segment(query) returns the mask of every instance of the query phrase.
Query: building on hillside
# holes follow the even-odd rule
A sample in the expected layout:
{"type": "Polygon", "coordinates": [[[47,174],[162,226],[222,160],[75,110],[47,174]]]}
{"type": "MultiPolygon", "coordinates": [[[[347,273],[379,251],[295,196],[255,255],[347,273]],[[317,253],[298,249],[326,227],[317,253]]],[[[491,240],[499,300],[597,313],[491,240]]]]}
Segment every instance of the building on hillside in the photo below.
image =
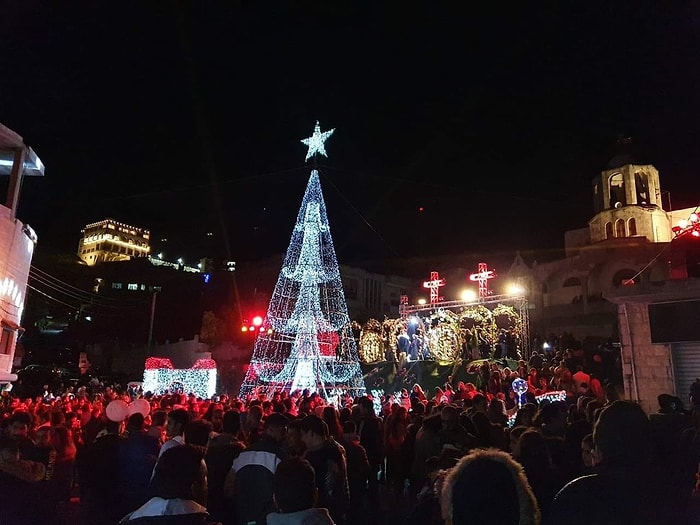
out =
{"type": "Polygon", "coordinates": [[[147,229],[131,226],[118,222],[110,218],[87,225],[83,228],[78,247],[78,255],[86,264],[91,266],[103,262],[123,261],[141,257],[146,257],[150,255],[150,233],[147,229]]]}
{"type": "Polygon", "coordinates": [[[15,356],[15,348],[18,335],[24,330],[21,325],[31,262],[37,240],[37,236],[30,226],[22,223],[16,217],[16,213],[23,176],[44,176],[44,166],[34,151],[24,143],[23,138],[13,131],[0,124],[0,175],[9,177],[9,183],[4,207],[0,204],[0,249],[3,255],[0,264],[0,384],[16,380],[17,376],[12,372],[15,356]]]}

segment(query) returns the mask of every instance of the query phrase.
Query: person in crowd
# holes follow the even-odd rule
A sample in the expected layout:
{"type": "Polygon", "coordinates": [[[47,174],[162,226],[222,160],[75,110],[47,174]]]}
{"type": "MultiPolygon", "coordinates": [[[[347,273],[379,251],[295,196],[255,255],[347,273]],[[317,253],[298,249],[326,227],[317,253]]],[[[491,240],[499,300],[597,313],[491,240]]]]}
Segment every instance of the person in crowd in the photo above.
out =
{"type": "Polygon", "coordinates": [[[243,427],[246,438],[246,442],[249,446],[260,439],[264,433],[263,412],[262,406],[259,404],[252,404],[245,413],[245,419],[243,422],[243,427]]]}
{"type": "Polygon", "coordinates": [[[160,448],[159,455],[163,455],[168,450],[173,447],[185,444],[184,432],[187,425],[190,421],[190,416],[187,410],[183,408],[177,408],[170,411],[167,416],[166,431],[166,437],[167,439],[160,448]]]}
{"type": "Polygon", "coordinates": [[[603,409],[595,426],[593,436],[595,453],[599,461],[598,472],[577,478],[566,485],[557,495],[552,505],[547,523],[555,524],[566,523],[570,525],[597,523],[602,525],[627,523],[632,524],[677,523],[672,517],[675,513],[669,509],[656,483],[650,483],[649,479],[654,479],[653,446],[651,425],[649,419],[640,406],[633,402],[617,400],[603,409]]]}
{"type": "Polygon", "coordinates": [[[302,457],[306,448],[301,437],[301,418],[291,419],[289,423],[285,447],[290,456],[295,456],[302,457]]]}
{"type": "Polygon", "coordinates": [[[387,483],[395,496],[402,492],[405,475],[404,463],[405,464],[403,455],[404,451],[404,444],[407,432],[407,428],[409,423],[407,410],[402,405],[393,404],[391,413],[385,421],[384,428],[384,447],[386,459],[386,475],[387,483]]]}
{"type": "Polygon", "coordinates": [[[598,462],[594,447],[593,434],[591,433],[583,437],[580,448],[581,464],[582,466],[580,475],[592,474],[598,462]]]}
{"type": "Polygon", "coordinates": [[[182,524],[195,525],[216,525],[210,519],[206,508],[193,499],[193,488],[199,477],[201,458],[201,452],[195,447],[187,445],[181,445],[169,449],[161,457],[157,464],[154,479],[154,496],[137,509],[129,513],[120,521],[120,525],[178,525],[182,524]]]}
{"type": "Polygon", "coordinates": [[[420,384],[416,383],[413,386],[409,395],[411,400],[416,399],[421,402],[426,402],[427,398],[420,384]]]}
{"type": "Polygon", "coordinates": [[[556,468],[552,461],[547,443],[542,434],[535,429],[529,429],[522,433],[518,440],[518,448],[519,454],[518,461],[523,467],[529,483],[537,500],[544,519],[546,519],[550,507],[555,496],[565,483],[564,476],[562,472],[556,468]]]}
{"type": "Polygon", "coordinates": [[[508,417],[505,406],[504,402],[499,398],[495,398],[490,401],[488,406],[487,415],[491,423],[497,424],[504,428],[505,428],[508,422],[508,417]]]}
{"type": "Polygon", "coordinates": [[[537,350],[534,350],[531,355],[529,362],[529,367],[532,368],[541,369],[543,366],[544,356],[540,354],[537,350]]]}
{"type": "Polygon", "coordinates": [[[495,396],[502,392],[503,385],[502,382],[502,374],[500,370],[492,370],[488,385],[488,392],[491,396],[495,396]]]}
{"type": "Polygon", "coordinates": [[[224,520],[227,514],[233,511],[226,506],[224,494],[224,483],[230,467],[241,452],[245,450],[245,446],[238,438],[241,431],[240,413],[236,410],[227,410],[222,419],[222,432],[212,436],[209,440],[209,444],[206,451],[205,460],[208,478],[208,490],[207,507],[212,518],[218,520],[224,520]]]}
{"type": "Polygon", "coordinates": [[[374,408],[372,400],[368,396],[363,396],[355,400],[358,406],[356,422],[360,439],[360,444],[365,448],[370,464],[370,474],[368,484],[368,496],[370,508],[374,508],[378,503],[379,495],[378,488],[378,477],[384,457],[383,446],[383,425],[382,420],[377,417],[374,408]]]}
{"type": "Polygon", "coordinates": [[[77,452],[77,448],[73,439],[72,432],[66,427],[62,425],[58,425],[51,428],[51,445],[56,455],[53,474],[51,482],[51,497],[53,497],[56,504],[66,505],[70,501],[74,478],[74,470],[77,452]]]}
{"type": "Polygon", "coordinates": [[[197,449],[201,455],[199,480],[193,485],[193,498],[202,505],[206,506],[208,499],[208,471],[205,459],[207,450],[207,446],[212,432],[212,425],[208,420],[202,419],[196,419],[189,422],[185,428],[184,434],[185,444],[189,445],[197,449]]]}
{"type": "Polygon", "coordinates": [[[151,424],[148,429],[147,434],[158,439],[160,445],[163,445],[166,439],[166,434],[167,412],[162,409],[157,409],[151,413],[151,424]]]}
{"type": "Polygon", "coordinates": [[[329,430],[329,435],[337,441],[340,441],[342,434],[342,425],[340,422],[338,413],[335,407],[329,405],[322,408],[322,418],[328,426],[329,430]]]}
{"type": "Polygon", "coordinates": [[[503,525],[538,525],[541,521],[541,514],[535,497],[521,466],[504,451],[491,450],[475,450],[463,457],[447,475],[441,490],[441,505],[442,515],[446,525],[455,525],[467,523],[485,523],[503,525]]]}
{"type": "Polygon", "coordinates": [[[268,514],[267,519],[267,525],[335,525],[327,508],[316,507],[318,493],[316,475],[312,466],[307,460],[297,457],[291,457],[281,462],[277,467],[273,480],[273,494],[276,511],[268,514]]]}
{"type": "Polygon", "coordinates": [[[222,424],[224,412],[223,404],[219,403],[213,403],[213,402],[208,405],[206,412],[202,418],[212,424],[212,430],[214,433],[218,433],[222,432],[222,424]]]}
{"type": "Polygon", "coordinates": [[[439,413],[424,418],[421,427],[417,432],[414,447],[414,452],[411,464],[410,484],[412,492],[415,493],[423,486],[428,476],[427,466],[429,458],[441,456],[443,443],[441,439],[442,423],[442,417],[439,413]]]}
{"type": "Polygon", "coordinates": [[[224,491],[226,498],[230,500],[233,506],[234,525],[265,525],[267,515],[274,511],[273,496],[273,477],[279,463],[288,457],[284,447],[289,419],[283,414],[274,413],[264,419],[262,435],[235,459],[225,480],[224,491]]]}
{"type": "MultiPolygon", "coordinates": [[[[22,459],[21,453],[22,441],[17,434],[0,437],[0,490],[2,494],[2,503],[0,503],[0,523],[11,525],[29,525],[34,523],[38,520],[51,520],[51,509],[45,500],[40,499],[44,490],[51,479],[52,466],[50,457],[45,461],[36,461],[39,457],[43,455],[43,451],[39,449],[33,453],[34,460],[22,459]]],[[[28,445],[24,444],[26,451],[28,445]]]]}
{"type": "Polygon", "coordinates": [[[344,524],[348,510],[349,500],[349,492],[345,451],[337,442],[330,438],[327,426],[322,419],[314,415],[310,415],[301,420],[301,433],[306,449],[304,457],[312,466],[315,472],[319,506],[327,508],[335,524],[344,524]]]}
{"type": "Polygon", "coordinates": [[[111,525],[118,522],[121,517],[120,508],[114,501],[115,496],[118,492],[118,485],[120,469],[119,458],[119,452],[124,438],[120,436],[122,423],[106,420],[92,443],[87,443],[78,458],[78,471],[81,506],[84,510],[87,525],[111,525]]]}
{"type": "Polygon", "coordinates": [[[370,471],[370,466],[366,451],[362,446],[356,431],[356,425],[354,421],[346,421],[343,425],[343,432],[341,442],[346,454],[348,485],[350,496],[350,509],[348,515],[348,523],[359,523],[366,520],[366,516],[364,506],[364,502],[370,471]]]}
{"type": "Polygon", "coordinates": [[[475,437],[468,433],[466,429],[459,423],[459,411],[454,405],[447,405],[440,411],[441,427],[439,432],[439,436],[441,447],[441,452],[448,449],[460,452],[462,454],[466,453],[476,445],[476,441],[475,437]]]}
{"type": "Polygon", "coordinates": [[[147,435],[144,426],[144,416],[139,413],[135,413],[128,417],[126,428],[127,438],[120,443],[119,454],[119,460],[118,491],[115,495],[115,501],[120,507],[120,512],[123,516],[128,512],[139,507],[148,500],[150,480],[159,454],[159,447],[157,439],[147,435]]]}

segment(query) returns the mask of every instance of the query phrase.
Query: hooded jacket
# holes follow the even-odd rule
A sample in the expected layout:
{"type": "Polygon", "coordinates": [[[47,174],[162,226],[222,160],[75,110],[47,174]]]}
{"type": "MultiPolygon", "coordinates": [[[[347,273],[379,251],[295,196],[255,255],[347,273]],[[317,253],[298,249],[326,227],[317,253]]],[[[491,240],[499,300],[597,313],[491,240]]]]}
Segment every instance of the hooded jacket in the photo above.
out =
{"type": "MultiPolygon", "coordinates": [[[[441,512],[446,525],[453,525],[453,487],[470,464],[477,460],[486,459],[500,464],[505,467],[510,474],[516,491],[519,509],[519,525],[538,525],[542,519],[536,499],[523,470],[522,466],[513,460],[510,455],[502,451],[494,449],[478,449],[461,458],[459,462],[451,469],[444,481],[441,492],[441,512]]],[[[479,479],[473,479],[473,485],[476,491],[482,484],[479,479]]],[[[494,509],[495,513],[499,509],[494,509]]]]}

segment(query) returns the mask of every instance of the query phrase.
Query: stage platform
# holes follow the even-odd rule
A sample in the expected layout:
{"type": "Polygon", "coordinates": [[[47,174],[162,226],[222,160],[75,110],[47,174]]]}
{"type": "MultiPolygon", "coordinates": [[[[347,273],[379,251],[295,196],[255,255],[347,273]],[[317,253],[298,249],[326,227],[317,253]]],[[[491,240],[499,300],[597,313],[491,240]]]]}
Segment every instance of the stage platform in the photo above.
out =
{"type": "Polygon", "coordinates": [[[466,373],[473,364],[481,365],[485,362],[492,363],[496,362],[501,367],[517,368],[517,361],[512,359],[481,359],[473,361],[464,362],[460,361],[444,362],[433,360],[424,360],[400,362],[396,361],[386,361],[361,365],[365,384],[368,394],[377,391],[387,394],[398,392],[405,388],[410,392],[414,384],[419,383],[429,399],[435,394],[435,387],[443,388],[446,382],[450,382],[455,389],[458,381],[471,382],[478,386],[478,375],[466,373]]]}

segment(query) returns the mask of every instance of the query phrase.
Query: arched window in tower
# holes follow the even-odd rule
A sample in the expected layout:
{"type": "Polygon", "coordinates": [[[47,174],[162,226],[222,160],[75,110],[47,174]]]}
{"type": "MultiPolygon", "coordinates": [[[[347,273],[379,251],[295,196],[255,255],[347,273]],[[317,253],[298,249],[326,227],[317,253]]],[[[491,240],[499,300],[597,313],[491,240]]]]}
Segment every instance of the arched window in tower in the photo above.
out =
{"type": "Polygon", "coordinates": [[[579,278],[575,277],[568,277],[563,283],[563,287],[570,287],[581,286],[581,281],[579,278]]]}
{"type": "Polygon", "coordinates": [[[606,239],[610,239],[614,237],[613,230],[613,226],[612,222],[606,222],[605,227],[605,231],[606,239]]]}
{"type": "Polygon", "coordinates": [[[630,237],[635,236],[637,235],[636,220],[635,218],[629,218],[627,222],[627,226],[628,234],[630,237]]]}
{"type": "Polygon", "coordinates": [[[610,176],[609,180],[610,198],[610,202],[609,204],[610,208],[618,208],[627,204],[625,196],[625,187],[623,175],[618,172],[610,176]]]}
{"type": "Polygon", "coordinates": [[[635,188],[637,204],[644,205],[650,204],[649,190],[648,185],[648,175],[644,172],[635,172],[635,188]]]}
{"type": "Polygon", "coordinates": [[[615,236],[619,238],[622,238],[626,236],[625,231],[625,221],[622,219],[617,219],[615,223],[615,236]]]}

